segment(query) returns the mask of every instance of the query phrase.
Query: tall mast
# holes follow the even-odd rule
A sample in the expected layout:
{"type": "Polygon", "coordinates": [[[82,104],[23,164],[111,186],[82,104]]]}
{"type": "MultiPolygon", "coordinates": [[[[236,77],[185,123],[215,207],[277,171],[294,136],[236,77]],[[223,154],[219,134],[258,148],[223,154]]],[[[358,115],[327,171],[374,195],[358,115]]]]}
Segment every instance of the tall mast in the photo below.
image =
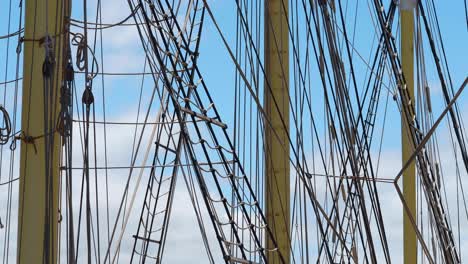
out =
{"type": "Polygon", "coordinates": [[[57,127],[60,108],[60,91],[65,60],[66,37],[68,31],[65,22],[65,17],[70,11],[70,0],[25,0],[24,56],[22,98],[22,133],[17,139],[21,140],[20,165],[18,240],[18,248],[17,263],[23,264],[36,263],[57,263],[58,257],[58,228],[60,219],[59,208],[59,173],[60,151],[60,137],[57,127]]]}
{"type": "MultiPolygon", "coordinates": [[[[288,133],[289,135],[289,88],[289,57],[288,12],[288,1],[280,0],[265,0],[265,23],[264,27],[265,41],[265,57],[266,79],[264,90],[265,109],[267,117],[270,121],[272,126],[265,122],[265,159],[266,167],[265,184],[266,216],[267,222],[270,226],[284,260],[288,264],[290,260],[290,240],[289,236],[290,206],[290,174],[288,133]]],[[[282,263],[279,255],[272,252],[267,252],[268,263],[282,263]]],[[[268,249],[274,248],[272,241],[267,239],[266,245],[268,249]]]]}
{"type": "MultiPolygon", "coordinates": [[[[417,0],[401,0],[400,5],[401,48],[402,70],[405,77],[407,89],[412,101],[414,101],[414,13],[417,0]]],[[[404,255],[404,264],[413,264],[417,263],[417,239],[415,230],[407,213],[403,209],[404,255]]],[[[416,218],[416,171],[414,160],[403,173],[403,195],[412,217],[416,218]]],[[[402,115],[402,164],[406,163],[414,151],[410,136],[410,130],[402,115]]]]}

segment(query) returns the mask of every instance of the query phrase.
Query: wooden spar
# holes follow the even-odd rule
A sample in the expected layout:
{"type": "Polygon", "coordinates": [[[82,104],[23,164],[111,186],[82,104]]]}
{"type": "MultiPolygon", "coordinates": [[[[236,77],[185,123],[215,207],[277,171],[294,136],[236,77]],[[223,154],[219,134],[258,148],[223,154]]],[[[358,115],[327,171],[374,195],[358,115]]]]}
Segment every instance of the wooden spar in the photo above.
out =
{"type": "Polygon", "coordinates": [[[23,264],[38,263],[58,263],[58,258],[59,198],[60,137],[56,128],[60,107],[59,99],[63,70],[65,63],[64,48],[67,42],[65,18],[70,12],[70,0],[26,0],[25,7],[24,55],[22,97],[22,134],[16,138],[21,141],[18,228],[18,247],[17,263],[23,264]],[[43,66],[47,57],[51,63],[49,68],[50,78],[45,78],[43,66]]]}
{"type": "MultiPolygon", "coordinates": [[[[264,28],[266,81],[264,89],[265,110],[267,117],[273,126],[265,125],[265,144],[266,148],[265,159],[265,185],[266,217],[285,263],[290,264],[290,229],[289,225],[290,215],[290,174],[288,133],[289,135],[289,99],[288,95],[289,73],[288,2],[281,0],[265,0],[265,23],[264,28]]],[[[283,263],[278,252],[267,251],[267,259],[270,264],[283,263]]],[[[275,247],[271,240],[267,238],[266,247],[270,249],[275,247]]]]}
{"type": "MultiPolygon", "coordinates": [[[[412,102],[414,102],[414,13],[417,0],[402,0],[400,3],[401,51],[402,65],[402,70],[405,77],[407,88],[412,102]]],[[[403,210],[403,226],[404,262],[406,264],[412,264],[417,263],[417,236],[408,214],[403,210]]],[[[403,196],[413,217],[416,218],[416,169],[414,160],[403,173],[403,196]]],[[[406,163],[414,150],[411,140],[409,128],[402,115],[402,164],[406,163]]]]}

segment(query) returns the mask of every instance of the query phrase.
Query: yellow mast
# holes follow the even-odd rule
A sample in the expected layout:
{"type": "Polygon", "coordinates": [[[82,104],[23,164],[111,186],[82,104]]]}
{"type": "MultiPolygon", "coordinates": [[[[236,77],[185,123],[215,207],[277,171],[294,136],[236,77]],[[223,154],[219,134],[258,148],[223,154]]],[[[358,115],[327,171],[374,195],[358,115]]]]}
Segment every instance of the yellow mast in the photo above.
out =
{"type": "MultiPolygon", "coordinates": [[[[414,15],[416,0],[401,0],[400,5],[401,49],[402,70],[405,77],[407,88],[412,101],[414,102],[414,15]]],[[[404,241],[404,264],[417,264],[417,236],[408,214],[403,209],[404,241]]],[[[403,196],[412,215],[416,220],[416,171],[414,160],[403,173],[403,196]]],[[[414,150],[409,134],[409,129],[402,115],[402,165],[407,162],[414,150]]]]}
{"type": "MultiPolygon", "coordinates": [[[[290,204],[290,180],[289,147],[288,135],[289,131],[289,101],[288,96],[289,74],[289,52],[288,17],[288,1],[280,0],[265,0],[265,24],[264,28],[265,40],[265,57],[266,79],[270,85],[270,88],[266,82],[264,90],[265,110],[272,127],[265,123],[265,137],[266,151],[265,156],[266,168],[265,183],[266,217],[278,245],[279,252],[283,255],[285,263],[290,264],[290,240],[289,236],[290,204]],[[277,108],[272,98],[276,99],[277,108]]],[[[272,252],[267,252],[268,263],[282,263],[278,253],[272,252]]],[[[272,241],[267,239],[266,248],[274,248],[272,241]]]]}
{"type": "Polygon", "coordinates": [[[40,263],[58,263],[58,251],[59,193],[60,136],[55,128],[60,108],[59,98],[64,64],[64,52],[66,33],[65,17],[70,11],[69,0],[25,0],[24,62],[23,71],[22,106],[22,134],[17,138],[21,141],[20,166],[18,240],[18,248],[17,263],[23,264],[40,263]],[[44,79],[44,72],[45,68],[49,68],[50,78],[44,79]],[[50,62],[51,67],[43,67],[47,57],[50,62]],[[48,148],[46,152],[46,140],[48,148]]]}

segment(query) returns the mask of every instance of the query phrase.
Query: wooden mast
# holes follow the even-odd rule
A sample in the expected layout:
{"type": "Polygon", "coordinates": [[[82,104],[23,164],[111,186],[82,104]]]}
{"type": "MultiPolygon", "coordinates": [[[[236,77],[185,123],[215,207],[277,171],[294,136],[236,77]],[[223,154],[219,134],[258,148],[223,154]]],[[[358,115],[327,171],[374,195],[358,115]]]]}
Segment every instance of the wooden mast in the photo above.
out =
{"type": "MultiPolygon", "coordinates": [[[[267,222],[271,228],[279,250],[286,264],[290,264],[290,240],[289,236],[290,204],[290,174],[288,133],[289,135],[289,101],[288,96],[289,74],[289,52],[288,17],[288,1],[280,0],[265,0],[265,23],[264,27],[265,41],[265,58],[266,80],[264,90],[265,110],[272,127],[265,123],[265,142],[266,148],[265,159],[266,167],[265,184],[266,216],[267,222]]],[[[267,251],[268,264],[283,263],[278,253],[267,251]]],[[[266,245],[269,249],[274,248],[273,242],[267,238],[266,245]]]]}
{"type": "MultiPolygon", "coordinates": [[[[405,77],[407,87],[411,101],[414,101],[414,13],[417,0],[401,0],[400,5],[401,48],[402,70],[405,77]]],[[[417,236],[408,214],[403,210],[404,254],[404,264],[413,264],[417,263],[417,236]]],[[[416,169],[414,160],[403,173],[403,196],[412,215],[416,220],[416,169]]],[[[414,150],[411,140],[409,128],[402,115],[402,164],[405,164],[411,156],[414,150]]]]}
{"type": "Polygon", "coordinates": [[[70,12],[70,0],[25,0],[24,62],[23,69],[22,104],[22,133],[17,139],[21,141],[20,166],[18,240],[17,263],[23,264],[38,263],[58,263],[58,229],[60,216],[59,211],[59,173],[60,151],[60,136],[56,129],[60,108],[59,97],[64,65],[64,47],[66,47],[66,29],[65,18],[70,12]]]}

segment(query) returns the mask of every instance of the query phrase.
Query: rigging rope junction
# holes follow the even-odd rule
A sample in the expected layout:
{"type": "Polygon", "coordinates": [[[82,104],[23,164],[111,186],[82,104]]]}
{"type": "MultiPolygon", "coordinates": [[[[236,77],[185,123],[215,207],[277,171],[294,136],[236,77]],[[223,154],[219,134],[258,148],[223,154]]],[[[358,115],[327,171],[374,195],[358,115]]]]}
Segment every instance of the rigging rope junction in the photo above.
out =
{"type": "Polygon", "coordinates": [[[465,193],[468,164],[467,142],[461,98],[468,79],[454,74],[451,69],[437,4],[432,0],[416,1],[414,7],[414,94],[410,91],[405,63],[399,42],[402,1],[238,0],[225,4],[233,8],[229,17],[215,2],[204,0],[126,0],[117,6],[126,12],[114,23],[105,21],[109,1],[79,1],[75,11],[67,0],[60,5],[39,7],[28,1],[9,0],[0,5],[7,13],[6,33],[0,34],[0,52],[4,53],[3,101],[0,105],[2,120],[0,127],[0,244],[3,263],[24,263],[23,251],[29,251],[27,216],[43,205],[44,209],[38,216],[42,239],[40,255],[44,262],[86,263],[170,263],[174,258],[173,240],[181,223],[195,229],[200,243],[195,263],[400,263],[403,250],[403,215],[407,218],[417,244],[414,256],[418,263],[464,263],[468,212],[465,193]],[[124,48],[139,65],[128,71],[110,62],[112,47],[132,35],[124,48]],[[28,177],[44,174],[44,191],[34,206],[28,208],[28,177]],[[399,133],[407,138],[409,159],[395,164],[385,150],[400,141],[399,133]],[[415,201],[407,199],[402,183],[412,161],[415,165],[415,201]],[[213,66],[206,51],[215,48],[223,55],[223,65],[213,66]],[[193,215],[190,221],[177,215],[183,196],[193,215]],[[267,16],[276,12],[284,15],[280,31],[278,22],[267,16]],[[133,120],[118,118],[124,108],[133,120]],[[30,169],[41,159],[41,172],[30,169]],[[285,154],[281,163],[274,159],[279,153],[285,154]],[[401,122],[402,132],[392,126],[401,122]]]}

